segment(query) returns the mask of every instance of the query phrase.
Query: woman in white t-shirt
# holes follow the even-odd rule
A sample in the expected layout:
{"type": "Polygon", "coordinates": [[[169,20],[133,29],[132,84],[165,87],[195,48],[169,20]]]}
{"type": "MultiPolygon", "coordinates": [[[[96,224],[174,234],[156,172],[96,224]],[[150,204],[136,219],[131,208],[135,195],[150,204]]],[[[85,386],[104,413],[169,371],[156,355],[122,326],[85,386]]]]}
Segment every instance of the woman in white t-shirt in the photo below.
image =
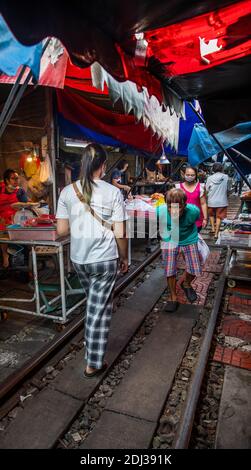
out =
{"type": "Polygon", "coordinates": [[[70,230],[71,242],[71,259],[87,297],[85,327],[86,355],[87,364],[83,377],[90,378],[95,377],[103,372],[107,366],[104,360],[107,344],[112,311],[113,292],[118,268],[118,257],[121,272],[125,273],[128,269],[128,241],[126,237],[125,222],[127,218],[123,198],[119,189],[100,179],[105,175],[106,159],[106,153],[100,145],[90,144],[84,149],[83,154],[80,180],[64,188],[59,197],[57,212],[57,231],[60,236],[67,235],[70,230]]]}

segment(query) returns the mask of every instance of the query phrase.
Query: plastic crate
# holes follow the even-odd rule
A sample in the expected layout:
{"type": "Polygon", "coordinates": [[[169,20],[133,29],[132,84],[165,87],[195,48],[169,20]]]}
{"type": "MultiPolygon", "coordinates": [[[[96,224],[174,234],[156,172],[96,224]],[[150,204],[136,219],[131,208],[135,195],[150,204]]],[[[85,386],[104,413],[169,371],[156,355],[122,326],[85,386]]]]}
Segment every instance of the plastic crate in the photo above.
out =
{"type": "Polygon", "coordinates": [[[7,227],[10,240],[19,241],[28,241],[26,240],[35,241],[55,241],[58,237],[57,233],[55,228],[26,228],[13,225],[7,227]]]}

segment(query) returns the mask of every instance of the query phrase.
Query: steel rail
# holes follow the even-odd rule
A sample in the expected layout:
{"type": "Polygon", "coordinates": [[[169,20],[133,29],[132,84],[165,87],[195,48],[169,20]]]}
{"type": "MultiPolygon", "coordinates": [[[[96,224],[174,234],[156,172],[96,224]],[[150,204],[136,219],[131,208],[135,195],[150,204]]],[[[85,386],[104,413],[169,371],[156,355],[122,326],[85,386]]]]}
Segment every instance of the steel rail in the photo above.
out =
{"type": "MultiPolygon", "coordinates": [[[[17,371],[10,375],[7,379],[2,382],[0,392],[0,404],[6,400],[9,396],[12,393],[33,373],[40,367],[41,368],[43,363],[53,354],[54,354],[70,340],[72,336],[76,335],[83,327],[84,323],[84,317],[83,316],[74,320],[65,328],[63,332],[58,335],[58,337],[49,344],[44,347],[36,354],[24,364],[24,366],[17,371]]],[[[136,269],[124,276],[122,280],[117,282],[115,287],[114,294],[116,296],[120,294],[122,290],[126,288],[144,269],[144,268],[150,264],[159,256],[161,252],[160,248],[157,248],[153,253],[144,260],[136,269]]]]}
{"type": "Polygon", "coordinates": [[[229,247],[224,265],[224,268],[219,279],[211,314],[200,351],[197,363],[193,375],[192,381],[189,388],[186,403],[185,409],[183,413],[182,418],[177,431],[177,436],[174,446],[175,449],[184,449],[188,448],[198,402],[201,388],[208,360],[210,350],[218,314],[226,281],[228,268],[232,251],[229,247]]]}

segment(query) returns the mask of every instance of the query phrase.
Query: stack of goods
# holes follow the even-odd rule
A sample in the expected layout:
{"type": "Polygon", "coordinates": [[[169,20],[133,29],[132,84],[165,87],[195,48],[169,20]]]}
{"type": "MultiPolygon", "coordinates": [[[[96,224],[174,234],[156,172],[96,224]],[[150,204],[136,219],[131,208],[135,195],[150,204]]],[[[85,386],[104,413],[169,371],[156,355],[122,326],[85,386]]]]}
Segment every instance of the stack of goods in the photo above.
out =
{"type": "Polygon", "coordinates": [[[51,227],[56,228],[56,218],[54,215],[42,214],[41,216],[37,217],[33,217],[29,219],[27,219],[24,225],[26,227],[35,227],[39,228],[44,227],[51,227]]]}
{"type": "Polygon", "coordinates": [[[12,240],[50,240],[55,241],[57,237],[56,228],[56,219],[54,215],[42,214],[41,216],[28,218],[24,223],[20,224],[9,225],[7,228],[8,230],[9,238],[12,240]]]}
{"type": "Polygon", "coordinates": [[[157,207],[161,205],[165,204],[165,198],[163,194],[159,193],[155,193],[151,195],[151,199],[154,204],[155,207],[157,207]]]}
{"type": "Polygon", "coordinates": [[[242,206],[242,213],[245,214],[251,214],[251,190],[245,192],[243,192],[241,196],[242,206]]]}
{"type": "Polygon", "coordinates": [[[251,199],[251,190],[247,191],[243,193],[242,194],[241,198],[244,199],[251,199]]]}

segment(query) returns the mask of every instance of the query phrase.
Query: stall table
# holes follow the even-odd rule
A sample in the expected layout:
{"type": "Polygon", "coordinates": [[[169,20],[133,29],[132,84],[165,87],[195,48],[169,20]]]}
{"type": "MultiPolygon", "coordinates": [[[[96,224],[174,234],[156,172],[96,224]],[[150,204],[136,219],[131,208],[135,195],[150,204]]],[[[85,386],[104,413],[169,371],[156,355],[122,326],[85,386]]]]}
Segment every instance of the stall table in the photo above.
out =
{"type": "Polygon", "coordinates": [[[224,232],[220,232],[218,239],[216,243],[218,245],[224,247],[224,246],[234,248],[251,248],[251,234],[249,233],[236,233],[233,231],[222,231],[224,232]]]}
{"type": "Polygon", "coordinates": [[[251,250],[244,250],[232,249],[231,257],[230,258],[230,262],[227,270],[228,286],[233,288],[236,284],[236,281],[245,281],[250,282],[251,278],[251,250]]]}
{"type": "Polygon", "coordinates": [[[64,259],[64,247],[67,246],[67,251],[68,273],[69,271],[69,251],[70,237],[68,236],[54,241],[48,240],[10,240],[6,237],[0,238],[0,243],[4,243],[10,245],[19,245],[31,247],[34,282],[34,293],[31,299],[21,299],[5,297],[0,298],[0,311],[13,311],[51,319],[56,322],[63,324],[67,322],[69,315],[85,302],[84,292],[83,289],[71,287],[69,279],[65,276],[64,259]],[[41,249],[44,256],[51,256],[52,251],[58,256],[59,264],[59,275],[60,281],[59,285],[43,285],[39,283],[39,279],[37,265],[37,254],[41,253],[41,249]],[[12,302],[24,304],[35,302],[36,307],[35,310],[30,310],[6,305],[5,302],[12,302]],[[66,296],[76,295],[80,295],[84,296],[81,300],[77,301],[76,304],[67,309],[66,296]],[[60,292],[54,298],[47,302],[44,292],[60,292]],[[58,315],[53,314],[52,311],[54,310],[53,305],[60,300],[61,307],[58,315]],[[41,298],[45,301],[41,306],[41,298]]]}
{"type": "Polygon", "coordinates": [[[157,218],[155,209],[151,210],[143,210],[125,208],[129,217],[129,241],[132,238],[143,239],[147,239],[146,251],[151,253],[151,240],[157,238],[158,236],[157,218]]]}

